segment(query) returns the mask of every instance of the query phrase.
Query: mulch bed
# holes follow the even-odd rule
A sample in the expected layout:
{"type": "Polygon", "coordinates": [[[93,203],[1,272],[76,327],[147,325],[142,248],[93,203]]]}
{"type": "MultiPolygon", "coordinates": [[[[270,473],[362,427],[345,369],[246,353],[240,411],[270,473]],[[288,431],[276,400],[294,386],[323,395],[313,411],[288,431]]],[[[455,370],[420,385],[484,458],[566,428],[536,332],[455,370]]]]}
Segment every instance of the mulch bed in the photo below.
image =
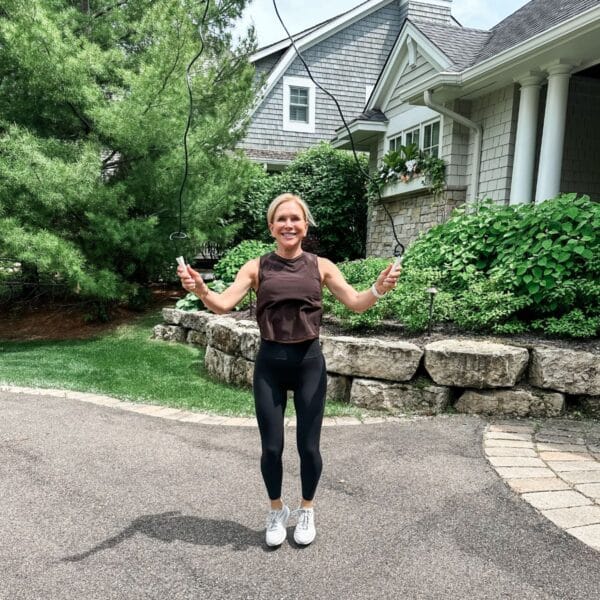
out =
{"type": "Polygon", "coordinates": [[[53,340],[77,340],[94,338],[114,330],[119,326],[130,322],[148,312],[154,312],[162,307],[171,306],[183,295],[179,289],[155,288],[152,292],[152,300],[145,312],[136,311],[123,306],[116,306],[110,309],[110,320],[106,322],[90,321],[90,306],[85,304],[45,304],[30,306],[21,304],[9,310],[5,307],[0,307],[0,340],[10,341],[53,340]]]}

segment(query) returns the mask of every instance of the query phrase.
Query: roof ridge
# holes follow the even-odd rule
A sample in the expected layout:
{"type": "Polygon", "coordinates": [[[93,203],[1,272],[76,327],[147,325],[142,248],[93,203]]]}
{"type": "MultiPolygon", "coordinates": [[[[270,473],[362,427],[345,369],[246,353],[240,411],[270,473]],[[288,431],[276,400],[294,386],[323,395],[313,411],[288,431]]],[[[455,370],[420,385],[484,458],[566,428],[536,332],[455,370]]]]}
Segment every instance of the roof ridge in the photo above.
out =
{"type": "MultiPolygon", "coordinates": [[[[362,0],[364,1],[345,11],[316,24],[292,35],[294,42],[299,39],[337,19],[355,10],[361,6],[372,1],[373,0],[362,0]]],[[[289,40],[289,37],[285,36],[279,40],[256,49],[255,53],[261,52],[272,46],[275,46],[289,40]]]]}

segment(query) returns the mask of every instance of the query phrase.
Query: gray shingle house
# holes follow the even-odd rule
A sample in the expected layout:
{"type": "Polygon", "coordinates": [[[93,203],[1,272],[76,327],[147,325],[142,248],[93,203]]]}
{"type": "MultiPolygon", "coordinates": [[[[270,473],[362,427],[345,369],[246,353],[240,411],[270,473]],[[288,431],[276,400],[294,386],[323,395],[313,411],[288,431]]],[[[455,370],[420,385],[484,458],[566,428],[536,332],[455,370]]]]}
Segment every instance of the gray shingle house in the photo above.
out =
{"type": "MultiPolygon", "coordinates": [[[[585,193],[600,202],[600,0],[533,0],[488,31],[464,28],[450,16],[451,0],[422,0],[423,4],[437,7],[436,19],[414,19],[409,13],[400,26],[398,35],[367,103],[350,125],[357,146],[370,154],[373,168],[380,163],[383,154],[399,145],[417,141],[420,147],[447,160],[447,191],[435,199],[419,178],[385,185],[382,194],[400,237],[405,243],[414,240],[418,233],[446,219],[454,205],[490,197],[498,203],[538,202],[564,192],[585,193]]],[[[368,255],[391,255],[392,246],[391,225],[381,206],[375,206],[369,226],[367,249],[368,255]]],[[[339,128],[333,142],[338,148],[350,148],[347,130],[339,128]]],[[[408,6],[422,4],[408,1],[408,6]]]]}
{"type": "MultiPolygon", "coordinates": [[[[438,12],[443,10],[448,12],[448,19],[456,25],[449,14],[449,10],[440,0],[368,0],[347,12],[293,36],[295,43],[319,84],[336,96],[347,120],[362,111],[393,46],[404,21],[408,18],[417,23],[439,21],[438,12]]],[[[321,140],[330,140],[341,123],[338,111],[331,99],[314,85],[287,38],[279,42],[258,50],[251,59],[259,76],[265,77],[265,84],[261,95],[253,110],[247,135],[239,145],[251,159],[266,165],[269,170],[281,169],[292,160],[298,151],[308,148],[321,140]]]]}

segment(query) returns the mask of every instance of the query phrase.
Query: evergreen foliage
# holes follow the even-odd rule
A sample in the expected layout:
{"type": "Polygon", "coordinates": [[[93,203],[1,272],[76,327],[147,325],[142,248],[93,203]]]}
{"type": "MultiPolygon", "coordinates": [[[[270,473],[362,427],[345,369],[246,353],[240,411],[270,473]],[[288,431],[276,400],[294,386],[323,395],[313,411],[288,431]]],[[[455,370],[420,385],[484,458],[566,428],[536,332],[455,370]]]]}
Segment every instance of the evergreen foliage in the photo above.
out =
{"type": "Polygon", "coordinates": [[[3,0],[0,14],[0,257],[22,263],[22,275],[33,285],[45,276],[84,297],[106,301],[135,296],[137,287],[173,271],[175,253],[191,256],[203,241],[226,242],[235,230],[223,220],[236,200],[243,197],[251,166],[230,151],[244,133],[244,116],[254,97],[253,70],[246,59],[254,47],[253,34],[235,46],[229,30],[246,5],[248,0],[235,0],[211,6],[203,30],[205,48],[190,77],[195,104],[188,138],[189,172],[183,200],[183,227],[194,242],[175,249],[168,236],[178,229],[178,195],[183,173],[183,135],[188,116],[188,93],[184,71],[201,46],[198,30],[206,4],[192,0],[130,0],[123,2],[56,0],[3,0]]]}

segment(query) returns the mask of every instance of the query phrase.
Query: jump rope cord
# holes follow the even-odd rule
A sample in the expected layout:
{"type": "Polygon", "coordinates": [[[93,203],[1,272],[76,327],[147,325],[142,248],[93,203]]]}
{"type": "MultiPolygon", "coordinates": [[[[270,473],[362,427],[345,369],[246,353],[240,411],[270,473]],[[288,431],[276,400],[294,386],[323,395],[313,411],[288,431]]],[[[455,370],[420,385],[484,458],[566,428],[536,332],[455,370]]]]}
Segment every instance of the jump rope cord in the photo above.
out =
{"type": "Polygon", "coordinates": [[[186,82],[189,100],[189,105],[187,122],[183,138],[184,156],[184,172],[179,190],[178,199],[178,231],[172,233],[168,238],[176,244],[176,240],[182,240],[188,238],[187,234],[182,231],[183,205],[183,194],[188,175],[189,167],[189,157],[187,139],[188,134],[191,126],[193,109],[193,97],[191,85],[191,70],[196,61],[201,57],[206,45],[203,33],[203,28],[205,24],[210,4],[210,0],[206,0],[203,16],[198,26],[198,32],[201,43],[200,49],[190,62],[186,68],[186,82]]]}
{"type": "MultiPolygon", "coordinates": [[[[187,234],[182,231],[183,193],[188,176],[189,162],[187,139],[188,133],[191,126],[193,106],[193,96],[190,81],[191,77],[190,70],[203,53],[205,46],[203,34],[203,29],[208,13],[210,0],[206,0],[205,8],[202,19],[198,27],[199,35],[201,42],[201,48],[188,65],[186,69],[186,78],[189,100],[188,118],[183,138],[184,156],[184,173],[179,190],[178,199],[179,211],[178,231],[171,234],[170,239],[175,242],[187,238],[187,234]]],[[[358,157],[353,137],[340,105],[336,97],[319,83],[313,76],[311,71],[295,43],[278,10],[276,0],[272,0],[276,15],[286,34],[296,54],[303,65],[311,81],[334,102],[350,140],[353,155],[359,170],[368,181],[373,181],[371,175],[363,168],[358,157]]],[[[380,192],[378,182],[374,181],[379,201],[389,219],[396,244],[394,251],[394,256],[399,257],[403,255],[405,248],[398,238],[392,216],[383,201],[380,192]]]]}
{"type": "Polygon", "coordinates": [[[280,14],[277,5],[276,0],[272,0],[275,12],[280,23],[285,31],[290,42],[297,56],[302,63],[311,81],[324,93],[333,100],[350,140],[353,155],[359,170],[368,181],[373,181],[380,205],[382,206],[390,221],[392,231],[396,244],[394,251],[394,256],[399,257],[403,255],[405,248],[398,238],[392,216],[386,206],[382,199],[378,183],[362,166],[358,157],[354,142],[354,139],[339,103],[335,96],[321,85],[313,76],[307,64],[296,45],[292,35],[291,35],[280,14]]]}

